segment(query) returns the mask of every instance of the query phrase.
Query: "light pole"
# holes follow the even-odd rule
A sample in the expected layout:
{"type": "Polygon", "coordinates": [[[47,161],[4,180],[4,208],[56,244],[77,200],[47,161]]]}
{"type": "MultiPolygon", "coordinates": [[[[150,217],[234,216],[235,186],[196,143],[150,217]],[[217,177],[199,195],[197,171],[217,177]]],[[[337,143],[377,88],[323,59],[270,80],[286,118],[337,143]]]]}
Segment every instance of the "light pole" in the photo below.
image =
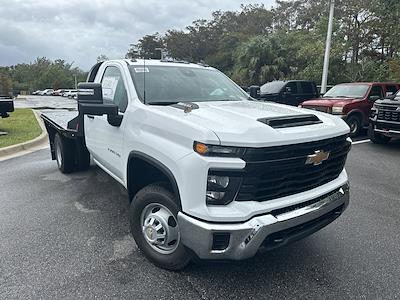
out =
{"type": "Polygon", "coordinates": [[[324,60],[322,77],[321,88],[321,93],[323,94],[326,92],[328,75],[329,61],[332,33],[333,22],[334,12],[334,0],[330,0],[330,4],[329,17],[328,27],[326,41],[325,53],[324,60]]]}

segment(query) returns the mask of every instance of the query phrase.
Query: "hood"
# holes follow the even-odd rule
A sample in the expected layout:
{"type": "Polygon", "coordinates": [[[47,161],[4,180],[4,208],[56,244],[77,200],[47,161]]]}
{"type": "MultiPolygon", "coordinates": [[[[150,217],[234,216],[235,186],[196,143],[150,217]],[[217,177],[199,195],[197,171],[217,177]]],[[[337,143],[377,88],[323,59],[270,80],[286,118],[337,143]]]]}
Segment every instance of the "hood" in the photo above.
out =
{"type": "MultiPolygon", "coordinates": [[[[379,104],[386,105],[400,106],[400,100],[390,99],[383,99],[381,100],[377,100],[375,103],[379,105],[379,104]]],[[[400,99],[398,98],[397,98],[395,99],[400,99]]]]}
{"type": "Polygon", "coordinates": [[[218,136],[221,145],[234,146],[262,147],[289,144],[323,139],[349,133],[349,129],[345,122],[338,117],[319,112],[310,112],[310,110],[270,102],[246,101],[220,101],[218,102],[196,102],[198,108],[194,109],[190,112],[185,113],[183,109],[171,106],[151,106],[156,110],[161,111],[167,114],[172,118],[188,121],[197,126],[201,126],[211,130],[218,136]],[[257,120],[264,118],[274,118],[279,117],[308,115],[313,114],[317,116],[322,122],[318,124],[283,128],[274,128],[257,120]]]}
{"type": "Polygon", "coordinates": [[[344,106],[355,101],[359,100],[361,99],[351,98],[345,98],[345,100],[342,98],[319,98],[315,99],[312,99],[307,101],[303,101],[302,106],[312,106],[327,107],[340,106],[344,106]]]}

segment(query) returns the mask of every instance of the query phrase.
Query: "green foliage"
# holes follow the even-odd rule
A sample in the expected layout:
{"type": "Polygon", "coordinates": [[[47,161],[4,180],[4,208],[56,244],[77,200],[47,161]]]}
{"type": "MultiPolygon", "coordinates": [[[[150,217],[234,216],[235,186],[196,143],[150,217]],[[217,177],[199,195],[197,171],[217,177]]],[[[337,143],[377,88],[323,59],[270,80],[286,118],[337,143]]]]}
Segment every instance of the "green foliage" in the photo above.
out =
{"type": "Polygon", "coordinates": [[[52,61],[44,57],[38,58],[32,63],[28,64],[18,64],[14,66],[6,67],[0,67],[0,89],[5,86],[2,78],[5,76],[11,80],[12,89],[14,93],[18,93],[21,91],[31,92],[39,89],[54,88],[52,89],[66,88],[70,88],[74,87],[74,76],[76,76],[78,81],[85,81],[86,77],[86,73],[76,67],[72,67],[72,64],[68,63],[61,59],[59,59],[52,61]]]}
{"type": "MultiPolygon", "coordinates": [[[[240,84],[261,84],[267,81],[278,79],[304,79],[313,80],[319,83],[321,79],[327,27],[329,0],[277,0],[274,8],[268,9],[262,5],[242,5],[240,11],[215,11],[209,20],[196,20],[183,30],[169,30],[163,37],[159,33],[142,38],[137,45],[140,50],[150,56],[154,53],[155,44],[166,49],[171,57],[197,62],[203,61],[225,72],[240,84]]],[[[373,81],[400,80],[400,41],[399,36],[400,0],[336,0],[333,38],[330,56],[329,85],[347,81],[373,81]]]]}

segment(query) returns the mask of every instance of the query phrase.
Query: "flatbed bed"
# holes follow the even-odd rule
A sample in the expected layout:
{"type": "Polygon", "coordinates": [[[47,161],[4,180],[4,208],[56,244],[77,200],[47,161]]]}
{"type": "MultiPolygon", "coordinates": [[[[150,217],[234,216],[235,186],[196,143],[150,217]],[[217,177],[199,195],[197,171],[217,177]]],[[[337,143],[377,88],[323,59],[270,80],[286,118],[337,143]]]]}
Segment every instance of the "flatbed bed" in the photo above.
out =
{"type": "Polygon", "coordinates": [[[78,132],[77,128],[72,126],[72,121],[76,119],[79,115],[78,110],[47,110],[42,112],[41,116],[45,123],[47,128],[47,125],[55,129],[63,135],[68,137],[73,138],[77,136],[78,132]]]}
{"type": "Polygon", "coordinates": [[[83,123],[82,119],[83,115],[79,113],[78,109],[74,109],[72,110],[45,110],[41,115],[48,133],[52,159],[57,161],[61,169],[66,168],[61,165],[61,161],[60,152],[68,159],[70,168],[63,170],[68,172],[87,169],[90,163],[90,155],[86,147],[84,136],[83,123]]]}

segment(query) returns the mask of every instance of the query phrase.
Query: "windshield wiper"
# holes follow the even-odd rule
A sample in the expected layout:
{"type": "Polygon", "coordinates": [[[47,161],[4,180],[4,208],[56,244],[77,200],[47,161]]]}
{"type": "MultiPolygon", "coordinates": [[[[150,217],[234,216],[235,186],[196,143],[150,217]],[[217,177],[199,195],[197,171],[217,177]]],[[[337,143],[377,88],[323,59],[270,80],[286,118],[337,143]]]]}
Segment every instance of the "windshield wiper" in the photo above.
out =
{"type": "Polygon", "coordinates": [[[163,106],[173,105],[179,103],[179,101],[155,101],[153,102],[148,102],[145,104],[152,105],[165,105],[163,106]]]}

